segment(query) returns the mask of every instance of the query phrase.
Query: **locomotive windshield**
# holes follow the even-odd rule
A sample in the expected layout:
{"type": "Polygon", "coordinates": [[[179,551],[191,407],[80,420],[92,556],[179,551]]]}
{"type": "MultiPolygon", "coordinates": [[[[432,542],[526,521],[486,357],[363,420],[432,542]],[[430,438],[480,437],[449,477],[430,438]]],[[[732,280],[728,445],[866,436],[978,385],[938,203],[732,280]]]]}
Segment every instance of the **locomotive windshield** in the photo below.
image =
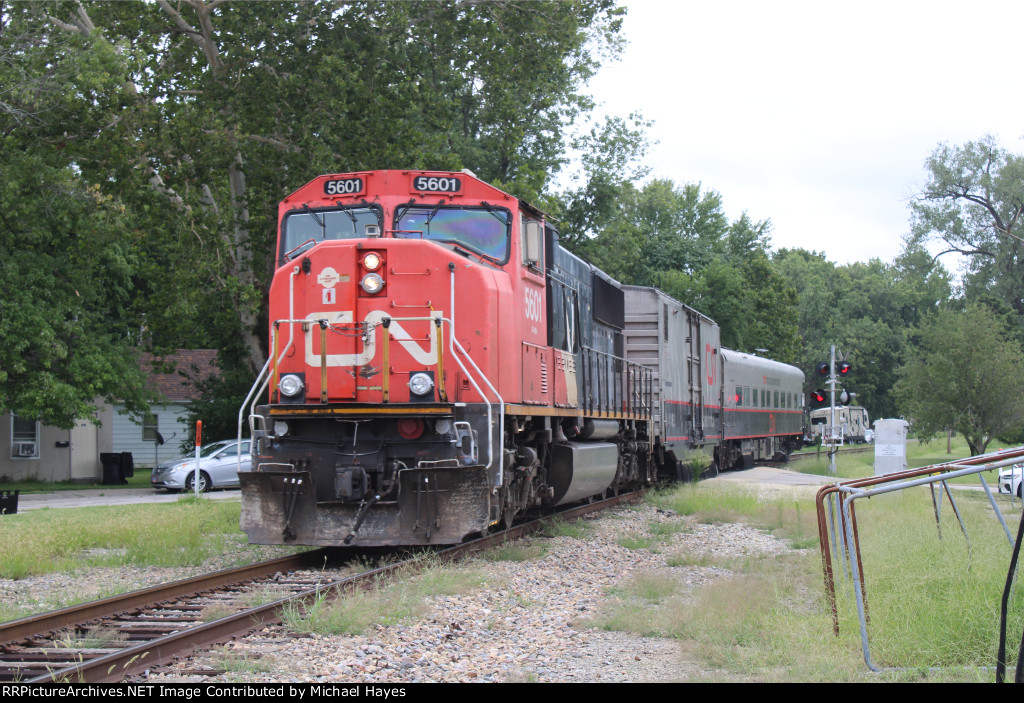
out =
{"type": "Polygon", "coordinates": [[[376,228],[374,236],[378,236],[382,226],[382,214],[378,207],[356,207],[325,210],[315,210],[308,208],[292,211],[286,215],[282,224],[282,232],[279,258],[281,263],[293,258],[317,242],[327,239],[339,239],[362,238],[367,236],[366,226],[371,225],[376,228]]]}
{"type": "Polygon", "coordinates": [[[507,263],[509,252],[511,214],[507,209],[491,207],[462,208],[427,205],[402,207],[397,213],[395,238],[422,238],[462,245],[499,263],[507,263]]]}

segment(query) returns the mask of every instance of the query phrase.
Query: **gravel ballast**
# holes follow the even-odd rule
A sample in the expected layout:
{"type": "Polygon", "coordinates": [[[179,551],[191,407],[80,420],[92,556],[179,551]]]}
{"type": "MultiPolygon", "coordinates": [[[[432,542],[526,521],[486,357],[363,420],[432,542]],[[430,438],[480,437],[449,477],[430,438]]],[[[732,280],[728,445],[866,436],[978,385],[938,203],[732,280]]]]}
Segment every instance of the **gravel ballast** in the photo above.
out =
{"type": "MultiPolygon", "coordinates": [[[[731,574],[721,563],[732,558],[780,554],[790,549],[786,542],[744,524],[708,525],[646,505],[616,508],[587,519],[582,537],[529,538],[539,555],[524,561],[495,561],[478,558],[451,568],[470,570],[480,585],[460,595],[427,596],[419,614],[394,625],[372,625],[361,635],[325,635],[296,633],[281,625],[270,626],[220,648],[151,672],[148,682],[341,682],[364,683],[470,682],[670,682],[719,677],[689,655],[680,640],[645,637],[593,628],[588,623],[619,595],[614,591],[639,573],[654,572],[669,574],[683,592],[731,574]],[[651,535],[653,525],[667,522],[661,538],[643,548],[622,539],[627,535],[651,535]],[[699,565],[669,566],[671,558],[682,554],[706,558],[685,560],[699,565]],[[214,669],[215,676],[197,676],[192,671],[214,669]]],[[[197,569],[144,569],[123,567],[98,569],[76,575],[54,574],[15,581],[0,580],[0,599],[58,608],[73,595],[78,600],[106,595],[112,583],[139,588],[195,574],[197,569]]]]}
{"type": "MultiPolygon", "coordinates": [[[[213,681],[405,683],[430,682],[671,682],[712,676],[687,657],[680,641],[588,628],[587,623],[612,596],[610,590],[642,572],[667,571],[689,589],[730,574],[720,566],[666,566],[671,555],[683,553],[708,557],[711,562],[746,556],[778,554],[790,549],[786,543],[745,524],[707,525],[645,505],[608,511],[586,522],[591,526],[582,539],[564,536],[532,540],[548,546],[543,557],[526,561],[492,561],[477,559],[458,567],[482,572],[484,585],[467,594],[430,597],[424,616],[394,626],[372,626],[367,634],[354,636],[296,635],[282,626],[269,627],[216,652],[178,665],[182,671],[202,667],[228,669],[213,681]],[[652,522],[685,522],[685,527],[651,548],[630,549],[619,544],[623,535],[649,534],[652,522]]],[[[151,681],[195,681],[212,679],[163,673],[149,677],[151,681]]]]}

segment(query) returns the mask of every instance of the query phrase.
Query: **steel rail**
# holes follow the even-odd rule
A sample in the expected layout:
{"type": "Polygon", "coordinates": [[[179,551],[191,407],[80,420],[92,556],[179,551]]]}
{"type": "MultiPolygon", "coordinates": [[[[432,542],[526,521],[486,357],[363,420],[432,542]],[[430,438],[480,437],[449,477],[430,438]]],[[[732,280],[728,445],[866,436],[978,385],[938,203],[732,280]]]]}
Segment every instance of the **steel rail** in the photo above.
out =
{"type": "Polygon", "coordinates": [[[178,597],[272,575],[280,571],[305,568],[322,563],[327,553],[327,549],[317,549],[237,568],[227,569],[188,579],[184,579],[54,611],[31,616],[0,624],[0,645],[5,645],[30,637],[60,630],[92,620],[110,616],[178,597]]]}
{"type": "MultiPolygon", "coordinates": [[[[245,635],[263,625],[281,623],[280,610],[290,603],[307,603],[330,592],[353,588],[365,583],[374,583],[379,578],[415,568],[424,561],[420,556],[315,587],[264,605],[237,613],[108,654],[53,671],[25,681],[31,683],[71,682],[80,683],[104,683],[123,682],[127,677],[142,674],[145,670],[165,664],[177,657],[245,635]]],[[[644,491],[635,491],[566,510],[436,552],[435,557],[447,563],[505,542],[536,532],[555,519],[569,518],[608,508],[622,502],[638,500],[644,491]]],[[[322,550],[306,553],[315,554],[322,550]]]]}

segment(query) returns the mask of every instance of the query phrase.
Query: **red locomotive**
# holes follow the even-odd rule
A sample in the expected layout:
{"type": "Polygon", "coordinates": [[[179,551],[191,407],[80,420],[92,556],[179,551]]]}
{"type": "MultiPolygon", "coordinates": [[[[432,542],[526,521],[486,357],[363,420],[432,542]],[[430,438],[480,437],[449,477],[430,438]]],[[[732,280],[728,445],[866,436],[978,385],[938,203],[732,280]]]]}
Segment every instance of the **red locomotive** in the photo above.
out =
{"type": "MultiPolygon", "coordinates": [[[[280,203],[276,272],[270,291],[271,359],[253,392],[267,388],[266,405],[252,406],[253,470],[240,473],[243,497],[242,526],[252,542],[328,545],[417,545],[454,543],[535,507],[552,507],[684,474],[686,453],[704,449],[722,468],[788,451],[800,440],[800,371],[783,375],[789,405],[758,405],[765,429],[730,433],[730,404],[723,395],[724,360],[714,322],[654,289],[623,286],[558,245],[558,236],[540,211],[467,173],[391,170],[320,176],[280,203]]],[[[776,404],[784,382],[773,373],[776,404]]]]}

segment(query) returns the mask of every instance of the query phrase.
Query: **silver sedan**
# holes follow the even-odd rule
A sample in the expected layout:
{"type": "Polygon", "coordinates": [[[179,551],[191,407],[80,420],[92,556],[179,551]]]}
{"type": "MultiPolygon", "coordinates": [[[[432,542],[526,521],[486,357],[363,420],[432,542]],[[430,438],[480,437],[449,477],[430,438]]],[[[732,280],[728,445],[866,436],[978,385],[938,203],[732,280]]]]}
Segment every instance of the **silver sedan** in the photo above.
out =
{"type": "MultiPolygon", "coordinates": [[[[199,463],[199,491],[205,491],[214,488],[231,488],[239,486],[238,471],[239,444],[237,440],[225,440],[208,444],[201,448],[199,463]]],[[[158,465],[151,473],[151,487],[158,489],[166,489],[170,491],[194,491],[196,460],[195,455],[181,457],[158,465]]],[[[249,440],[242,440],[241,445],[241,470],[249,470],[251,463],[249,440]]]]}

